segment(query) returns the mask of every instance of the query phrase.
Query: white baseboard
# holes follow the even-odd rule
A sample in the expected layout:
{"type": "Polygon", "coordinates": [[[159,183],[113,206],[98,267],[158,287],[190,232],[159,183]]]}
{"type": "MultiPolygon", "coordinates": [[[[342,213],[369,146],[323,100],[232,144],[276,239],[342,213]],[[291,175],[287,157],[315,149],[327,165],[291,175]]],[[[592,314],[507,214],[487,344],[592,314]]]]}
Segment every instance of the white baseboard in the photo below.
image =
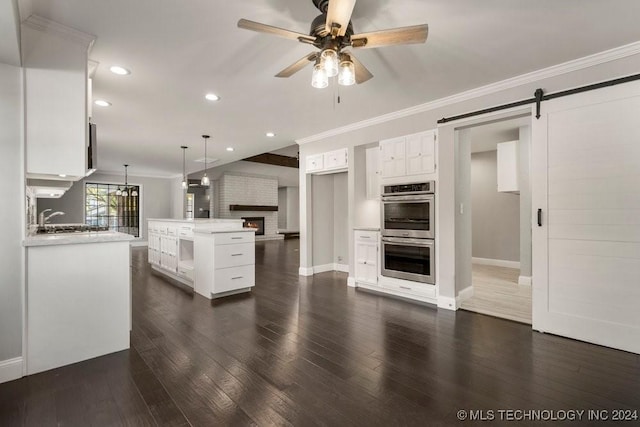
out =
{"type": "Polygon", "coordinates": [[[0,361],[0,383],[11,381],[21,378],[23,375],[23,357],[16,357],[16,358],[0,361]]]}
{"type": "Polygon", "coordinates": [[[313,267],[305,268],[307,267],[299,267],[299,275],[304,276],[311,276],[314,274],[314,270],[313,267]]]}
{"type": "Polygon", "coordinates": [[[456,307],[460,307],[461,303],[465,300],[472,297],[474,294],[474,290],[473,286],[469,286],[458,293],[458,295],[456,298],[456,307]]]}
{"type": "Polygon", "coordinates": [[[325,272],[332,271],[336,268],[334,268],[334,263],[330,263],[328,264],[320,265],[312,267],[312,274],[322,273],[325,272]]]}
{"type": "Polygon", "coordinates": [[[455,298],[440,296],[439,295],[437,299],[438,303],[437,304],[438,308],[439,308],[456,311],[458,307],[457,308],[456,300],[455,298]]]}
{"type": "Polygon", "coordinates": [[[134,240],[130,242],[130,246],[133,247],[139,247],[148,246],[148,242],[146,241],[140,241],[134,240]]]}
{"type": "Polygon", "coordinates": [[[518,280],[518,284],[524,286],[531,286],[532,284],[532,277],[530,276],[519,276],[518,280]]]}
{"type": "Polygon", "coordinates": [[[354,277],[348,277],[347,282],[347,286],[352,287],[356,287],[356,281],[354,277]]]}
{"type": "Polygon", "coordinates": [[[486,265],[502,267],[518,269],[520,268],[520,262],[514,261],[482,258],[472,257],[472,263],[475,264],[486,265]]]}
{"type": "Polygon", "coordinates": [[[320,265],[312,267],[312,274],[323,273],[323,272],[334,271],[344,272],[348,273],[349,271],[349,266],[345,264],[331,263],[328,264],[320,265]]]}
{"type": "Polygon", "coordinates": [[[334,270],[337,271],[348,273],[349,272],[349,268],[348,264],[342,264],[334,263],[334,270]]]}

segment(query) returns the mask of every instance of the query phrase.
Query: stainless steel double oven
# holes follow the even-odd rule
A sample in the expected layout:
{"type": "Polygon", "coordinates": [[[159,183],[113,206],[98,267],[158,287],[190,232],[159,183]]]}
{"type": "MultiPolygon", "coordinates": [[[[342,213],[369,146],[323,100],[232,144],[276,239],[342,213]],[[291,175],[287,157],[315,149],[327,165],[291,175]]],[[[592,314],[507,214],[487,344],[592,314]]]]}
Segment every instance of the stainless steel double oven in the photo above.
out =
{"type": "Polygon", "coordinates": [[[384,276],[432,284],[435,282],[435,182],[430,181],[421,183],[412,183],[397,185],[384,185],[382,189],[381,217],[382,251],[382,266],[381,271],[384,276]]]}

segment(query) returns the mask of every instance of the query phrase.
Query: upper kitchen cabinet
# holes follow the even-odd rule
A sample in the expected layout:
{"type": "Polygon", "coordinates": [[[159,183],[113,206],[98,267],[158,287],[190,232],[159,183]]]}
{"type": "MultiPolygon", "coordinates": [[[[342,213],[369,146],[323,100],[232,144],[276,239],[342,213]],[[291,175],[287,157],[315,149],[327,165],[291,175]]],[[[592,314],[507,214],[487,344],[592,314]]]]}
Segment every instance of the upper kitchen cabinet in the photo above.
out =
{"type": "Polygon", "coordinates": [[[95,37],[40,17],[32,15],[22,23],[21,40],[25,85],[26,161],[27,178],[36,178],[79,180],[88,173],[88,134],[88,54],[93,44],[95,37]]]}
{"type": "Polygon", "coordinates": [[[424,174],[430,174],[434,173],[436,168],[435,145],[436,134],[434,130],[428,131],[406,136],[380,141],[381,161],[381,178],[390,178],[424,174]]]}
{"type": "Polygon", "coordinates": [[[346,147],[338,150],[312,155],[306,156],[306,173],[317,174],[327,174],[345,172],[348,167],[348,151],[346,147]]]}
{"type": "Polygon", "coordinates": [[[518,141],[510,141],[497,144],[497,192],[504,192],[519,193],[518,174],[518,141]]]}

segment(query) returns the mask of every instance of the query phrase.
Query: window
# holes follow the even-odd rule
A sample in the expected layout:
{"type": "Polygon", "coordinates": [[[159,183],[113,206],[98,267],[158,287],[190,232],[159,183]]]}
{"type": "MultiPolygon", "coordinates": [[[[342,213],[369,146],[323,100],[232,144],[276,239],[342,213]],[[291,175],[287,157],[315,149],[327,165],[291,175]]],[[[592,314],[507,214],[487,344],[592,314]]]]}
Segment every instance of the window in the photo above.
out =
{"type": "Polygon", "coordinates": [[[122,190],[125,187],[115,184],[85,183],[85,224],[107,227],[111,230],[130,234],[139,238],[139,226],[140,222],[139,203],[139,198],[140,190],[139,186],[128,185],[128,196],[116,195],[118,189],[122,190]],[[130,195],[134,190],[138,193],[135,197],[130,195]]]}

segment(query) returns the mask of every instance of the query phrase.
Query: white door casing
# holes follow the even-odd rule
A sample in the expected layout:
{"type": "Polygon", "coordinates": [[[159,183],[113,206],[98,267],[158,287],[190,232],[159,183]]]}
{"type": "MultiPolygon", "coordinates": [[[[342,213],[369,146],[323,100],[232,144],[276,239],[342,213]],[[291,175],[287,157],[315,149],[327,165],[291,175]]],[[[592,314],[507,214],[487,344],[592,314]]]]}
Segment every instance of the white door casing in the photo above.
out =
{"type": "Polygon", "coordinates": [[[542,116],[532,124],[533,276],[533,328],[539,330],[640,354],[640,120],[640,82],[634,82],[547,101],[542,104],[542,116]],[[537,223],[537,209],[541,209],[541,227],[537,223]]]}

